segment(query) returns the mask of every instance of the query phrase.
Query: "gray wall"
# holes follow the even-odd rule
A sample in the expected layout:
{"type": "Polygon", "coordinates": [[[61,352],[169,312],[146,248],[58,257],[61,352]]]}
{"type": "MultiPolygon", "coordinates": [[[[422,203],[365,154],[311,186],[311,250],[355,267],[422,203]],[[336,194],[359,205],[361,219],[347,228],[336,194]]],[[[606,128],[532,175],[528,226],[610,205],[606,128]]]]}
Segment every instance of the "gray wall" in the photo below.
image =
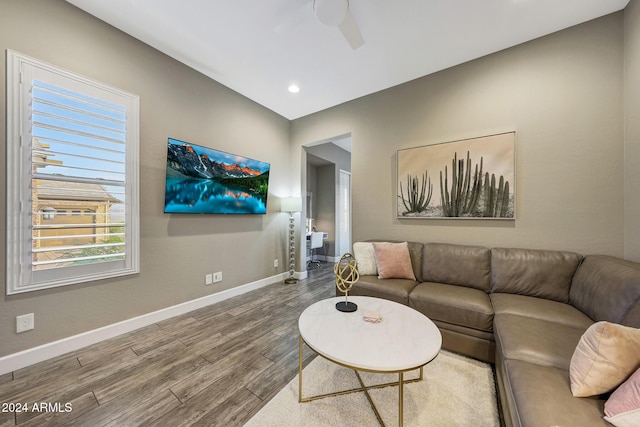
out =
{"type": "Polygon", "coordinates": [[[622,256],[624,248],[623,222],[624,186],[623,99],[623,13],[616,13],[416,80],[294,121],[291,132],[293,156],[306,144],[338,135],[352,133],[353,241],[375,238],[384,238],[480,245],[574,250],[583,253],[601,253],[622,256]],[[501,132],[517,131],[516,153],[517,217],[516,221],[460,220],[399,220],[395,218],[396,150],[501,132]]]}
{"type": "MultiPolygon", "coordinates": [[[[141,95],[141,274],[134,276],[7,297],[0,300],[0,356],[5,355],[284,272],[288,215],[280,212],[277,197],[299,194],[307,167],[302,165],[302,145],[350,133],[352,137],[353,241],[375,237],[471,244],[576,250],[583,253],[604,253],[639,260],[638,233],[640,221],[636,182],[640,163],[638,71],[640,67],[638,0],[632,0],[626,14],[615,14],[293,121],[292,123],[60,0],[2,0],[0,19],[0,45],[141,95]],[[516,129],[517,133],[517,220],[509,222],[433,220],[427,222],[395,219],[395,150],[516,129]],[[174,216],[162,214],[166,141],[169,136],[267,161],[273,165],[267,215],[254,217],[174,216]],[[36,314],[36,330],[15,335],[15,316],[32,312],[36,314]],[[223,270],[223,283],[204,287],[204,274],[223,270]],[[273,258],[280,258],[280,269],[273,269],[273,258]]],[[[6,181],[3,173],[0,180],[0,221],[5,224],[6,181]]],[[[5,228],[0,226],[0,274],[5,275],[5,228]]],[[[5,120],[0,121],[0,139],[5,144],[5,120]]],[[[0,165],[5,163],[5,146],[0,149],[0,165]]],[[[5,66],[1,66],[0,79],[5,81],[5,66]]],[[[0,104],[0,114],[5,116],[5,103],[0,104]]]]}
{"type": "Polygon", "coordinates": [[[625,92],[624,90],[625,120],[625,217],[624,228],[625,240],[624,253],[626,258],[640,262],[640,192],[639,188],[640,178],[640,0],[631,0],[624,12],[625,67],[624,72],[625,92]]]}
{"type": "MultiPolygon", "coordinates": [[[[0,356],[42,344],[284,272],[286,257],[285,233],[289,215],[279,212],[279,196],[290,195],[289,121],[81,11],[61,0],[2,0],[0,15],[0,47],[12,49],[137,94],[141,100],[140,188],[141,192],[141,271],[138,275],[0,298],[0,356]],[[184,216],[163,214],[166,144],[168,136],[272,163],[267,215],[245,216],[184,216]],[[15,315],[35,312],[35,330],[17,335],[15,331],[15,315]],[[204,287],[204,274],[223,271],[223,282],[204,287]],[[273,269],[274,258],[280,259],[280,269],[273,269]]],[[[2,172],[0,188],[0,221],[5,224],[6,179],[2,172]]],[[[0,264],[1,284],[5,276],[5,229],[1,227],[0,264]]],[[[0,164],[5,164],[5,119],[0,124],[0,164]]],[[[3,52],[0,81],[6,81],[3,52]]],[[[0,103],[0,116],[5,117],[5,102],[0,103]]],[[[5,99],[5,84],[0,86],[1,99],[5,99]]]]}

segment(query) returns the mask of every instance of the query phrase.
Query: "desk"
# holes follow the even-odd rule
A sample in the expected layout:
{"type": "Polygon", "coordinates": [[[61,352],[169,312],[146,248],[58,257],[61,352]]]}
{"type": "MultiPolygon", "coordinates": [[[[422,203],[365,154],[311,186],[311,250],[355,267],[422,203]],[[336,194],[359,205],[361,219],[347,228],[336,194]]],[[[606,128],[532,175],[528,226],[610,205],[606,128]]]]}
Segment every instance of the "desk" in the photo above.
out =
{"type": "MultiPolygon", "coordinates": [[[[306,233],[306,240],[309,241],[310,241],[312,233],[307,232],[309,233],[306,233]]],[[[323,240],[326,240],[328,237],[328,233],[326,232],[322,232],[323,234],[323,240]]]]}
{"type": "MultiPolygon", "coordinates": [[[[306,234],[307,246],[307,254],[306,258],[307,264],[307,269],[311,263],[317,264],[318,269],[320,266],[320,261],[314,261],[313,258],[314,258],[313,249],[317,249],[318,247],[311,247],[311,237],[313,232],[306,234]]],[[[326,253],[324,250],[324,242],[328,237],[328,232],[320,232],[316,231],[315,233],[322,233],[322,244],[320,247],[322,247],[325,258],[326,262],[326,253]]]]}

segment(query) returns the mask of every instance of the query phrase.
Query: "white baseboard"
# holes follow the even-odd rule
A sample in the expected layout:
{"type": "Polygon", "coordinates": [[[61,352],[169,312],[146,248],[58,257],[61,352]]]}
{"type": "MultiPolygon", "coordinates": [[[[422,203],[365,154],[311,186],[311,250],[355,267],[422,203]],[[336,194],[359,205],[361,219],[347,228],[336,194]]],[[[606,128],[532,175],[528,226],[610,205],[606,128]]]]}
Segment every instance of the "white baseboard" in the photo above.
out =
{"type": "MultiPolygon", "coordinates": [[[[8,373],[61,355],[140,328],[210,305],[283,280],[289,273],[283,273],[213,294],[162,309],[129,319],[29,349],[5,356],[0,357],[0,375],[8,373]]],[[[300,278],[306,277],[306,271],[294,274],[300,278]]]]}

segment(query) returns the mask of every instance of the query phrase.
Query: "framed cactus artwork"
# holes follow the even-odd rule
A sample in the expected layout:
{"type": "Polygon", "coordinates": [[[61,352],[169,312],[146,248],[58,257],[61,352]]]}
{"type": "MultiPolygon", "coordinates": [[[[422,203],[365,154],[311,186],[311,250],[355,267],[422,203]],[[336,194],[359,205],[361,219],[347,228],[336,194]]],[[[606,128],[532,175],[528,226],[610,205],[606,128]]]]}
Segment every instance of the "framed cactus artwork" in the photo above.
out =
{"type": "Polygon", "coordinates": [[[429,219],[440,218],[455,219],[515,219],[515,131],[498,134],[398,150],[397,155],[397,217],[429,219]]]}

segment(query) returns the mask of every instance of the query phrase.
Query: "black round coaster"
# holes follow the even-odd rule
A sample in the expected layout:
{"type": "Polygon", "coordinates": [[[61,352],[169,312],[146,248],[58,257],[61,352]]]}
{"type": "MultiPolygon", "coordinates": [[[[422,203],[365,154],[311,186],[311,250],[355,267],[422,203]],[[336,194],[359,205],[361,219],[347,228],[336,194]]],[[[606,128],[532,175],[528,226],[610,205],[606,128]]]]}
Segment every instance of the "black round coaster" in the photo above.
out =
{"type": "Polygon", "coordinates": [[[358,307],[355,303],[351,302],[346,302],[342,301],[337,303],[336,304],[336,308],[338,311],[345,312],[354,312],[356,311],[358,307]]]}

